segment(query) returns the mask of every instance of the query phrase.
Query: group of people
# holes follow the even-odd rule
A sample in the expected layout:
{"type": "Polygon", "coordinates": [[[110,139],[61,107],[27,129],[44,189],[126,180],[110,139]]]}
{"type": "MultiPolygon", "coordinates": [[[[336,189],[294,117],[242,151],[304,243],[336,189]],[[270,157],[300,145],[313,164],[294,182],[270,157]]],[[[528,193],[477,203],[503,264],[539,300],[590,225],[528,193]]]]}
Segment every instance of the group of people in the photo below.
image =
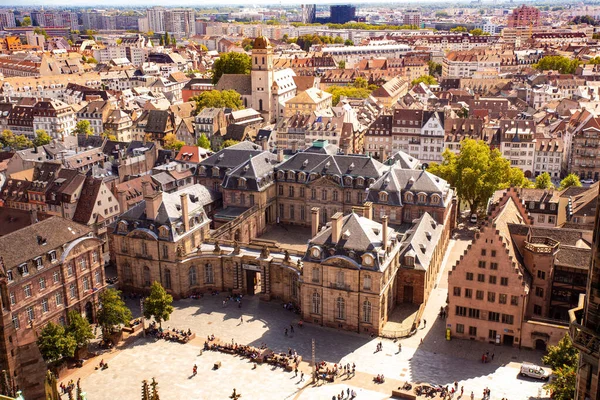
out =
{"type": "Polygon", "coordinates": [[[231,295],[228,295],[224,301],[223,299],[223,307],[225,307],[230,301],[239,303],[238,304],[238,308],[241,308],[242,304],[242,295],[240,294],[235,294],[231,295]]]}
{"type": "Polygon", "coordinates": [[[485,352],[487,353],[482,354],[482,355],[481,359],[482,363],[487,363],[494,360],[495,355],[492,351],[491,357],[489,351],[485,352]]]}
{"type": "Polygon", "coordinates": [[[346,391],[342,390],[341,393],[336,396],[332,396],[332,400],[353,399],[356,397],[356,393],[355,391],[350,389],[348,387],[346,391]]]}
{"type": "MultiPolygon", "coordinates": [[[[60,384],[60,389],[61,387],[62,394],[66,394],[71,393],[73,392],[76,386],[74,381],[71,379],[66,385],[63,383],[60,384]]],[[[80,379],[79,377],[77,384],[79,387],[80,379]]]]}
{"type": "Polygon", "coordinates": [[[445,307],[440,307],[439,317],[442,319],[446,319],[447,317],[447,311],[445,307]]]}
{"type": "Polygon", "coordinates": [[[148,334],[155,337],[159,339],[164,339],[170,341],[175,341],[183,343],[187,343],[190,339],[192,335],[191,329],[186,330],[188,331],[172,328],[173,329],[168,328],[165,330],[156,324],[156,322],[152,322],[147,330],[148,334]]]}
{"type": "Polygon", "coordinates": [[[383,343],[380,341],[381,342],[377,343],[376,348],[376,352],[379,352],[383,350],[383,343]]]}
{"type": "Polygon", "coordinates": [[[377,376],[373,378],[374,382],[377,383],[381,384],[385,382],[385,379],[383,374],[378,374],[377,376]]]}
{"type": "Polygon", "coordinates": [[[336,376],[340,375],[341,376],[346,375],[349,379],[350,375],[355,376],[355,369],[356,367],[354,362],[351,367],[350,363],[343,365],[342,364],[338,365],[337,363],[332,366],[328,366],[325,361],[321,361],[321,362],[317,364],[316,378],[326,380],[333,382],[336,376]]]}

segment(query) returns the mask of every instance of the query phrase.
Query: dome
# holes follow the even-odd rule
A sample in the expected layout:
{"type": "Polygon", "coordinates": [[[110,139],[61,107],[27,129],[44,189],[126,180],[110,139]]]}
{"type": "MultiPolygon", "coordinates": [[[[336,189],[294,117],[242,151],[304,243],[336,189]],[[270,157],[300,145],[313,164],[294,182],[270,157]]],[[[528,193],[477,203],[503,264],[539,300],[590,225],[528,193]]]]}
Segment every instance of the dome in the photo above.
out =
{"type": "Polygon", "coordinates": [[[256,38],[253,45],[253,49],[266,49],[270,47],[271,47],[269,40],[265,37],[264,36],[260,36],[256,38]]]}

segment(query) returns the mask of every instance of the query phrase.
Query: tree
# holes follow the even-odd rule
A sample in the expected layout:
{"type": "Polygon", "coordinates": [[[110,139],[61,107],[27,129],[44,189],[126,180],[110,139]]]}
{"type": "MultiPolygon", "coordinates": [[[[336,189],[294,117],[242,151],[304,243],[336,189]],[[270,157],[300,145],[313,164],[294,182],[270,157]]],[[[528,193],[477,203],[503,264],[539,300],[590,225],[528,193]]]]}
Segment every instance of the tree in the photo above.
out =
{"type": "Polygon", "coordinates": [[[32,24],[31,17],[29,16],[27,16],[23,18],[21,25],[22,26],[26,27],[27,26],[31,26],[32,24]]]}
{"type": "Polygon", "coordinates": [[[332,104],[336,106],[339,102],[341,97],[343,96],[351,98],[368,98],[371,92],[370,88],[359,88],[352,86],[331,86],[325,90],[332,95],[332,104]]]}
{"type": "Polygon", "coordinates": [[[185,142],[178,140],[175,134],[171,133],[166,135],[165,136],[163,140],[164,144],[163,143],[163,148],[167,150],[172,150],[179,151],[185,144],[185,142]]]}
{"type": "Polygon", "coordinates": [[[89,120],[81,120],[76,123],[75,129],[73,130],[73,134],[76,135],[84,135],[88,136],[94,133],[93,132],[93,131],[89,120]]]}
{"type": "Polygon", "coordinates": [[[437,85],[438,83],[434,76],[428,75],[423,75],[418,78],[413,80],[411,83],[413,86],[418,84],[422,82],[426,84],[427,85],[437,85]]]}
{"type": "Polygon", "coordinates": [[[215,85],[223,74],[249,74],[251,70],[251,60],[250,56],[244,53],[229,52],[220,55],[218,59],[214,62],[212,71],[213,75],[211,79],[215,85]]]}
{"type": "Polygon", "coordinates": [[[77,345],[75,339],[71,336],[66,334],[64,327],[50,321],[41,331],[37,340],[38,346],[44,360],[51,362],[59,360],[65,357],[73,357],[77,345]]]}
{"type": "Polygon", "coordinates": [[[164,40],[162,35],[160,36],[159,37],[159,44],[160,46],[164,46],[164,40]]]}
{"type": "Polygon", "coordinates": [[[52,141],[52,139],[45,130],[41,129],[37,129],[35,133],[36,133],[36,137],[33,142],[35,146],[40,146],[48,144],[52,141]]]}
{"type": "Polygon", "coordinates": [[[437,63],[431,60],[429,60],[428,63],[429,71],[429,75],[433,76],[438,75],[438,76],[441,75],[442,71],[442,64],[437,63]]]}
{"type": "Polygon", "coordinates": [[[368,82],[365,78],[359,77],[357,77],[353,83],[353,86],[356,88],[367,88],[368,86],[368,82]]]}
{"type": "Polygon", "coordinates": [[[576,174],[570,173],[572,174],[567,175],[560,183],[560,188],[558,189],[563,190],[569,187],[575,186],[576,187],[581,187],[582,185],[579,178],[576,174]]]}
{"type": "Polygon", "coordinates": [[[172,301],[173,303],[173,297],[169,294],[166,291],[158,281],[156,281],[151,285],[150,294],[145,300],[144,305],[144,317],[148,319],[152,317],[158,322],[160,327],[162,322],[163,321],[168,321],[171,313],[173,312],[172,301]]]}
{"type": "Polygon", "coordinates": [[[567,57],[563,56],[556,55],[554,56],[546,56],[540,59],[538,63],[532,66],[537,69],[542,71],[551,70],[556,70],[563,74],[570,74],[574,73],[577,68],[579,64],[579,60],[575,59],[571,59],[567,57]]]}
{"type": "Polygon", "coordinates": [[[600,64],[600,57],[595,57],[591,59],[586,63],[595,65],[597,64],[600,64]]]}
{"type": "Polygon", "coordinates": [[[341,69],[345,69],[346,65],[346,64],[345,60],[340,60],[338,63],[338,68],[341,69]]]}
{"type": "Polygon", "coordinates": [[[456,188],[458,197],[469,205],[472,213],[476,213],[493,194],[497,190],[509,187],[512,184],[524,184],[522,174],[510,167],[510,162],[504,158],[498,149],[491,150],[487,143],[467,138],[461,142],[461,149],[458,155],[447,149],[442,154],[443,160],[440,164],[434,163],[430,164],[428,171],[446,180],[452,186],[456,188]]]}
{"type": "Polygon", "coordinates": [[[347,46],[353,46],[354,44],[354,42],[352,40],[348,39],[347,39],[344,41],[344,45],[347,46]]]}
{"type": "Polygon", "coordinates": [[[338,36],[337,35],[334,39],[334,44],[342,44],[344,43],[344,39],[342,37],[338,36]]]}
{"type": "Polygon", "coordinates": [[[546,355],[542,357],[542,362],[547,365],[549,365],[552,369],[556,369],[560,367],[567,366],[577,365],[578,359],[578,350],[574,347],[571,339],[569,335],[565,334],[561,340],[559,341],[557,345],[548,347],[546,355]]]}
{"type": "Polygon", "coordinates": [[[14,150],[19,150],[32,147],[33,146],[33,142],[23,135],[15,135],[11,130],[5,129],[0,136],[0,142],[3,147],[9,147],[14,150]]]}
{"type": "Polygon", "coordinates": [[[553,370],[553,379],[548,383],[543,386],[550,391],[552,400],[571,400],[575,398],[575,391],[577,376],[577,367],[576,366],[570,366],[560,367],[553,370]]]}
{"type": "Polygon", "coordinates": [[[205,134],[204,133],[198,138],[197,142],[197,146],[207,149],[211,150],[211,145],[209,140],[205,134]]]}
{"type": "Polygon", "coordinates": [[[67,334],[71,336],[75,341],[77,348],[81,348],[87,345],[91,339],[95,337],[92,330],[91,326],[86,318],[84,318],[78,311],[73,310],[68,312],[68,321],[69,323],[66,329],[67,334]]]}
{"type": "Polygon", "coordinates": [[[164,37],[164,44],[165,46],[169,46],[171,42],[170,39],[168,32],[165,32],[164,37]]]}
{"type": "Polygon", "coordinates": [[[553,187],[550,174],[547,172],[543,172],[543,173],[537,176],[535,180],[535,188],[540,189],[549,189],[553,187]]]}
{"type": "Polygon", "coordinates": [[[120,296],[121,292],[115,289],[109,288],[102,292],[99,297],[101,307],[97,314],[97,320],[102,329],[103,338],[107,339],[110,334],[116,327],[131,321],[132,317],[131,311],[129,310],[120,296]]]}
{"type": "Polygon", "coordinates": [[[556,346],[549,346],[547,353],[542,359],[543,363],[548,365],[553,369],[554,377],[545,387],[550,390],[552,399],[565,400],[569,400],[574,398],[575,387],[576,383],[576,375],[579,355],[578,350],[574,347],[569,335],[565,333],[565,336],[560,340],[556,346]]]}
{"type": "Polygon", "coordinates": [[[191,98],[191,100],[196,102],[196,107],[195,112],[198,113],[205,108],[231,108],[235,110],[243,108],[243,106],[240,94],[234,90],[225,90],[221,91],[215,90],[205,91],[196,96],[191,98]]]}
{"type": "Polygon", "coordinates": [[[462,26],[458,26],[454,28],[452,28],[451,27],[450,32],[467,32],[467,31],[466,27],[462,26]]]}
{"type": "Polygon", "coordinates": [[[177,45],[177,41],[175,36],[172,36],[171,39],[171,45],[174,47],[178,46],[177,45]]]}
{"type": "Polygon", "coordinates": [[[238,143],[239,143],[239,141],[232,139],[227,139],[222,143],[221,148],[222,149],[232,146],[238,143]]]}

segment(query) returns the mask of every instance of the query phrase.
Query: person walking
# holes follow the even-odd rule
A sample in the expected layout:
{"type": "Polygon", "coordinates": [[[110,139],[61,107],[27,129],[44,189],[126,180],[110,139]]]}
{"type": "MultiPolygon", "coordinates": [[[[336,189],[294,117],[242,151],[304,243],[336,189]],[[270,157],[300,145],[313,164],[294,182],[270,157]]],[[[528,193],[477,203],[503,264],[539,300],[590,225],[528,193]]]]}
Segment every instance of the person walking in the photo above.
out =
{"type": "Polygon", "coordinates": [[[301,372],[300,377],[300,382],[303,382],[304,380],[304,374],[305,373],[301,372]]]}
{"type": "Polygon", "coordinates": [[[289,329],[285,328],[284,333],[287,338],[288,335],[288,330],[289,329]]]}
{"type": "Polygon", "coordinates": [[[426,327],[426,322],[427,322],[425,318],[423,321],[423,329],[427,328],[426,327]]]}
{"type": "Polygon", "coordinates": [[[193,367],[193,376],[196,376],[197,372],[197,367],[196,363],[193,367]]]}
{"type": "Polygon", "coordinates": [[[298,369],[296,365],[295,369],[295,373],[294,377],[297,377],[298,373],[298,369]]]}
{"type": "Polygon", "coordinates": [[[402,350],[402,346],[400,342],[398,345],[398,352],[399,354],[402,350]]]}
{"type": "Polygon", "coordinates": [[[240,324],[243,324],[244,320],[243,322],[243,316],[240,316],[240,324]]]}
{"type": "Polygon", "coordinates": [[[471,400],[474,400],[474,393],[472,390],[470,397],[471,400]]]}
{"type": "Polygon", "coordinates": [[[290,324],[290,330],[292,334],[294,333],[294,329],[293,324],[290,324]]]}

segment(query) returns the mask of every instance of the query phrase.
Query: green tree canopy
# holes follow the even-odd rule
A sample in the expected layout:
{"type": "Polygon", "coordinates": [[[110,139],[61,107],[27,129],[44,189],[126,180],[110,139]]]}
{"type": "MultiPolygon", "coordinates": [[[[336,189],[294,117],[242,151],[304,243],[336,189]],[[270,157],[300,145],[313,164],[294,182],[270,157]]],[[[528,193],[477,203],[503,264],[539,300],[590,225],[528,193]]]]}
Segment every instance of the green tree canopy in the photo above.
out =
{"type": "Polygon", "coordinates": [[[547,172],[543,172],[543,173],[537,176],[535,180],[535,188],[540,189],[549,189],[553,187],[550,174],[547,172]]]}
{"type": "Polygon", "coordinates": [[[596,56],[598,57],[595,57],[591,59],[586,63],[590,64],[594,64],[592,65],[600,64],[600,57],[596,56]]]}
{"type": "Polygon", "coordinates": [[[51,362],[62,359],[64,357],[73,357],[77,344],[75,340],[72,336],[66,334],[64,327],[50,321],[41,331],[38,337],[37,344],[44,360],[51,362]]]}
{"type": "Polygon", "coordinates": [[[0,135],[0,143],[4,147],[9,147],[14,150],[19,150],[32,147],[33,146],[33,142],[23,135],[15,135],[11,130],[5,129],[0,135]]]}
{"type": "Polygon", "coordinates": [[[340,60],[338,63],[338,68],[341,69],[345,69],[346,65],[346,64],[345,60],[340,60]]]}
{"type": "Polygon", "coordinates": [[[212,72],[212,78],[213,84],[216,84],[223,74],[249,74],[251,70],[251,57],[244,53],[230,52],[219,55],[221,56],[214,62],[212,72]]]}
{"type": "Polygon", "coordinates": [[[427,85],[437,85],[438,83],[434,76],[428,75],[423,75],[418,78],[413,80],[411,83],[412,85],[416,85],[422,82],[426,84],[427,85]]]}
{"type": "Polygon", "coordinates": [[[93,131],[89,120],[81,120],[76,123],[75,129],[73,130],[73,134],[76,135],[84,135],[88,136],[94,133],[93,132],[93,131]]]}
{"type": "Polygon", "coordinates": [[[239,141],[232,139],[227,139],[222,143],[221,148],[222,149],[232,146],[238,143],[239,143],[239,141]]]}
{"type": "Polygon", "coordinates": [[[29,16],[25,16],[22,21],[21,26],[31,26],[32,24],[31,17],[29,16]]]}
{"type": "Polygon", "coordinates": [[[484,32],[483,30],[479,28],[472,29],[474,30],[469,31],[470,34],[474,36],[487,36],[491,35],[487,32],[484,32]]]}
{"type": "Polygon", "coordinates": [[[347,39],[344,41],[344,45],[347,46],[353,46],[354,44],[354,42],[352,40],[348,39],[347,39]]]}
{"type": "Polygon", "coordinates": [[[51,136],[43,129],[39,129],[34,133],[36,133],[36,137],[33,142],[35,146],[40,146],[44,145],[49,144],[52,140],[51,136]]]}
{"type": "Polygon", "coordinates": [[[243,108],[243,106],[240,94],[234,90],[225,90],[221,91],[215,90],[205,91],[196,96],[192,97],[191,100],[196,102],[195,112],[198,113],[205,108],[231,108],[235,110],[243,108]]]}
{"type": "Polygon", "coordinates": [[[550,70],[556,70],[563,74],[570,74],[574,73],[580,62],[579,60],[575,59],[571,59],[564,56],[554,55],[552,56],[546,56],[540,59],[538,63],[533,65],[536,69],[543,71],[550,70]]]}
{"type": "Polygon", "coordinates": [[[87,345],[91,339],[95,337],[92,330],[91,326],[86,318],[85,318],[78,312],[74,310],[70,310],[68,314],[68,325],[66,329],[67,334],[71,336],[75,341],[78,348],[81,348],[87,345]]]}
{"type": "Polygon", "coordinates": [[[131,312],[119,295],[121,292],[115,289],[109,288],[102,292],[99,297],[101,307],[97,314],[97,320],[102,329],[103,336],[106,340],[111,333],[116,327],[130,322],[132,318],[131,312]]]}
{"type": "Polygon", "coordinates": [[[340,100],[341,96],[352,98],[366,98],[370,96],[371,90],[367,88],[359,88],[352,86],[331,86],[325,90],[332,95],[332,103],[334,106],[338,104],[340,100]]]}
{"type": "Polygon", "coordinates": [[[450,32],[467,32],[467,31],[466,27],[462,26],[458,26],[454,28],[452,28],[451,27],[450,32]]]}
{"type": "Polygon", "coordinates": [[[338,36],[336,36],[333,41],[335,45],[336,44],[342,44],[344,43],[344,39],[342,37],[338,36]]]}
{"type": "Polygon", "coordinates": [[[552,380],[544,386],[546,389],[550,390],[552,399],[563,400],[570,400],[574,398],[576,382],[578,359],[579,354],[577,349],[573,345],[570,335],[566,334],[556,346],[549,346],[546,355],[542,358],[542,362],[550,366],[553,370],[554,376],[552,380]]]}
{"type": "Polygon", "coordinates": [[[576,174],[570,173],[572,174],[567,175],[560,183],[560,190],[562,190],[572,186],[579,187],[583,186],[582,185],[579,178],[576,174]]]}
{"type": "Polygon", "coordinates": [[[197,146],[210,150],[211,149],[211,145],[209,140],[205,134],[203,132],[199,138],[198,138],[197,142],[197,146]]]}
{"type": "Polygon", "coordinates": [[[428,171],[448,181],[450,185],[456,188],[458,197],[469,204],[472,213],[477,212],[493,194],[497,190],[512,186],[521,186],[528,185],[522,172],[514,171],[515,168],[511,168],[508,160],[504,158],[498,149],[491,150],[487,143],[467,138],[461,142],[461,149],[458,155],[447,149],[442,153],[443,159],[441,164],[434,163],[430,164],[428,171]]]}
{"type": "Polygon", "coordinates": [[[152,317],[161,325],[162,321],[168,321],[171,313],[173,312],[172,301],[173,303],[173,297],[169,294],[166,291],[158,281],[156,281],[151,285],[150,294],[145,300],[144,305],[144,317],[148,319],[152,317]]]}
{"type": "Polygon", "coordinates": [[[574,347],[571,339],[569,335],[565,334],[561,340],[559,341],[557,345],[548,347],[546,355],[542,357],[542,362],[554,369],[565,366],[576,366],[578,359],[578,350],[574,347]]]}
{"type": "Polygon", "coordinates": [[[179,151],[185,144],[185,142],[178,140],[175,134],[171,133],[166,135],[165,134],[163,148],[167,150],[172,150],[179,151]]]}
{"type": "Polygon", "coordinates": [[[438,76],[442,74],[442,64],[437,63],[431,60],[429,60],[428,63],[429,71],[429,75],[433,76],[438,75],[438,76]]]}

